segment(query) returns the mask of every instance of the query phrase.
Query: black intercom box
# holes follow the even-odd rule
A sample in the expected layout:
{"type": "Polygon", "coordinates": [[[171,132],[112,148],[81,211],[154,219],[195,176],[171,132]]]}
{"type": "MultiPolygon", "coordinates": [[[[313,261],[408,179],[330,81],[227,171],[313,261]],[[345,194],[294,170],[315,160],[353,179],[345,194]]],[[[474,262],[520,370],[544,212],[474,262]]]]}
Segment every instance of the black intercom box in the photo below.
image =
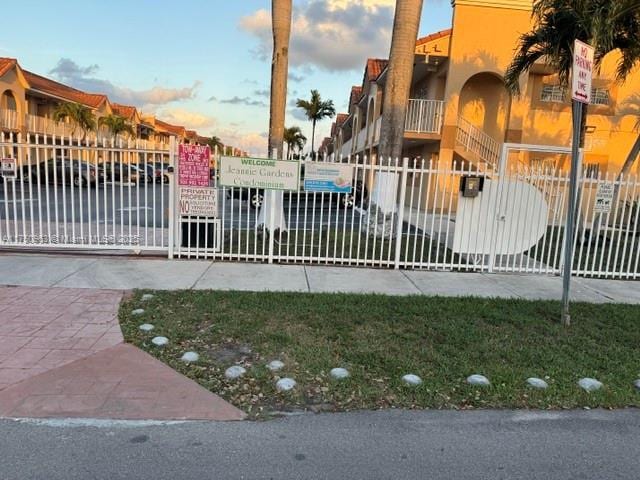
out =
{"type": "Polygon", "coordinates": [[[483,191],[484,183],[484,177],[474,176],[462,176],[460,184],[460,190],[462,193],[463,197],[472,198],[477,197],[479,193],[483,191]]]}

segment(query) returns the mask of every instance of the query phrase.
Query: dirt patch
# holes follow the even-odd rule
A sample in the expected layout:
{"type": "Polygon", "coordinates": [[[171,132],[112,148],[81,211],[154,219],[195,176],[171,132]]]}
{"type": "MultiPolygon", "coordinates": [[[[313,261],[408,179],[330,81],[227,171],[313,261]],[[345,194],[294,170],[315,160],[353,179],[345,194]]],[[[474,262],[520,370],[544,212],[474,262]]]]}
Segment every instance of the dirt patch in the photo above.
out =
{"type": "Polygon", "coordinates": [[[230,342],[225,342],[225,343],[211,347],[206,350],[206,354],[217,363],[222,365],[242,363],[246,362],[253,363],[257,359],[257,355],[254,353],[249,345],[230,342]]]}

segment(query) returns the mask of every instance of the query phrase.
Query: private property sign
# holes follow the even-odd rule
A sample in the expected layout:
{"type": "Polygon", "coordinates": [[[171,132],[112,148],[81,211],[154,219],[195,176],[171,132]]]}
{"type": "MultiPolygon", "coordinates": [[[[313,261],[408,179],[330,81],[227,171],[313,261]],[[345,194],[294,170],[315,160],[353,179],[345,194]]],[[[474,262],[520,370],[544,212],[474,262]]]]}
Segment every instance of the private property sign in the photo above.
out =
{"type": "Polygon", "coordinates": [[[219,174],[220,185],[228,187],[236,187],[291,191],[299,191],[300,166],[299,162],[268,159],[237,157],[225,157],[220,157],[219,174]]]}
{"type": "Polygon", "coordinates": [[[196,216],[214,218],[218,218],[217,193],[217,188],[201,187],[180,187],[180,195],[179,199],[180,215],[185,216],[196,216]]]}
{"type": "Polygon", "coordinates": [[[572,86],[572,99],[579,102],[587,104],[591,103],[593,69],[594,63],[594,48],[576,39],[574,47],[573,77],[572,86]]]}
{"type": "Polygon", "coordinates": [[[179,186],[203,187],[208,187],[210,178],[210,146],[205,146],[184,144],[180,144],[178,151],[178,182],[179,186]]]}

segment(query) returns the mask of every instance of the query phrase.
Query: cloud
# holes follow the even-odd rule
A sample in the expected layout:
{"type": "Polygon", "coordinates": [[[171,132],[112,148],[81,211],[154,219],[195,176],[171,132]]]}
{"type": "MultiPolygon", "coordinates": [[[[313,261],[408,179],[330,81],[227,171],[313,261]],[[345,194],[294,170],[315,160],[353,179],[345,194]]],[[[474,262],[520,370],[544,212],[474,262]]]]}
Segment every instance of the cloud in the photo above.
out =
{"type": "Polygon", "coordinates": [[[297,83],[304,81],[305,77],[301,75],[298,75],[294,73],[290,72],[288,76],[289,81],[297,83]]]}
{"type": "Polygon", "coordinates": [[[240,132],[235,129],[230,129],[220,129],[216,130],[216,134],[220,137],[225,145],[231,145],[246,151],[253,155],[264,157],[267,153],[268,134],[264,132],[240,132]]]}
{"type": "MultiPolygon", "coordinates": [[[[249,97],[241,97],[235,96],[231,98],[225,99],[216,100],[223,104],[237,105],[241,105],[257,107],[265,107],[268,105],[264,101],[260,100],[256,100],[249,97]]],[[[215,96],[211,98],[215,100],[215,96]]]]}
{"type": "Polygon", "coordinates": [[[302,121],[308,121],[308,119],[305,113],[302,109],[296,108],[292,108],[287,111],[287,113],[297,120],[302,121]]]}
{"type": "MultiPolygon", "coordinates": [[[[367,57],[387,57],[389,51],[395,0],[304,0],[296,4],[293,15],[289,63],[294,67],[315,67],[329,71],[343,71],[362,69],[367,57]]],[[[240,19],[240,28],[256,37],[260,43],[254,51],[258,58],[266,60],[271,57],[272,46],[270,13],[264,8],[240,19]]]]}
{"type": "Polygon", "coordinates": [[[264,89],[260,90],[256,90],[254,91],[254,95],[268,98],[270,97],[270,90],[268,89],[264,89]]]}
{"type": "Polygon", "coordinates": [[[217,121],[215,118],[199,113],[177,108],[164,108],[157,111],[156,114],[158,118],[169,123],[183,126],[188,129],[197,130],[204,130],[213,128],[217,125],[217,121]]]}
{"type": "Polygon", "coordinates": [[[201,82],[195,81],[192,86],[180,88],[168,88],[156,86],[146,90],[136,90],[116,85],[109,81],[94,77],[99,70],[99,66],[95,64],[84,67],[79,66],[76,62],[68,58],[61,58],[53,69],[48,72],[61,82],[90,93],[97,93],[106,94],[112,102],[134,105],[138,107],[166,105],[170,103],[194,98],[201,82]]]}

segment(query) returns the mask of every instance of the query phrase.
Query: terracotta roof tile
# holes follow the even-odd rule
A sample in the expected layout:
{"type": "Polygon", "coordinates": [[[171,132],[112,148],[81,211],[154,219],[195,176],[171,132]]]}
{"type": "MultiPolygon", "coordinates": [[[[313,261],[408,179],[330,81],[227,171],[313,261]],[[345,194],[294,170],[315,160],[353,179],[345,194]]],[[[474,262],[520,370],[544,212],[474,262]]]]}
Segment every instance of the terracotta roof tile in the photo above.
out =
{"type": "Polygon", "coordinates": [[[160,120],[156,118],[156,125],[157,129],[173,134],[181,136],[185,136],[186,132],[185,127],[181,126],[176,126],[160,120]]]}
{"type": "Polygon", "coordinates": [[[422,37],[417,40],[416,45],[421,45],[430,41],[445,37],[451,35],[452,31],[452,29],[445,29],[447,30],[442,30],[432,34],[422,37]]]}
{"type": "Polygon", "coordinates": [[[347,120],[349,116],[348,114],[340,113],[339,113],[336,118],[336,126],[339,127],[347,120]]]}
{"type": "Polygon", "coordinates": [[[45,93],[94,108],[100,107],[107,99],[107,95],[87,93],[62,84],[25,70],[23,70],[24,75],[30,88],[45,93]]]}
{"type": "Polygon", "coordinates": [[[365,81],[375,81],[386,67],[387,67],[388,63],[388,59],[382,59],[370,58],[367,60],[367,64],[365,72],[365,81]]]}
{"type": "Polygon", "coordinates": [[[351,90],[349,105],[353,104],[354,103],[359,100],[362,94],[362,90],[363,90],[361,86],[353,86],[351,90]]]}
{"type": "Polygon", "coordinates": [[[111,106],[114,113],[126,119],[131,121],[135,119],[135,116],[137,111],[136,107],[112,103],[111,106]]]}
{"type": "Polygon", "coordinates": [[[0,76],[4,75],[6,73],[12,69],[13,67],[17,65],[17,60],[13,58],[6,58],[0,57],[0,76]]]}

